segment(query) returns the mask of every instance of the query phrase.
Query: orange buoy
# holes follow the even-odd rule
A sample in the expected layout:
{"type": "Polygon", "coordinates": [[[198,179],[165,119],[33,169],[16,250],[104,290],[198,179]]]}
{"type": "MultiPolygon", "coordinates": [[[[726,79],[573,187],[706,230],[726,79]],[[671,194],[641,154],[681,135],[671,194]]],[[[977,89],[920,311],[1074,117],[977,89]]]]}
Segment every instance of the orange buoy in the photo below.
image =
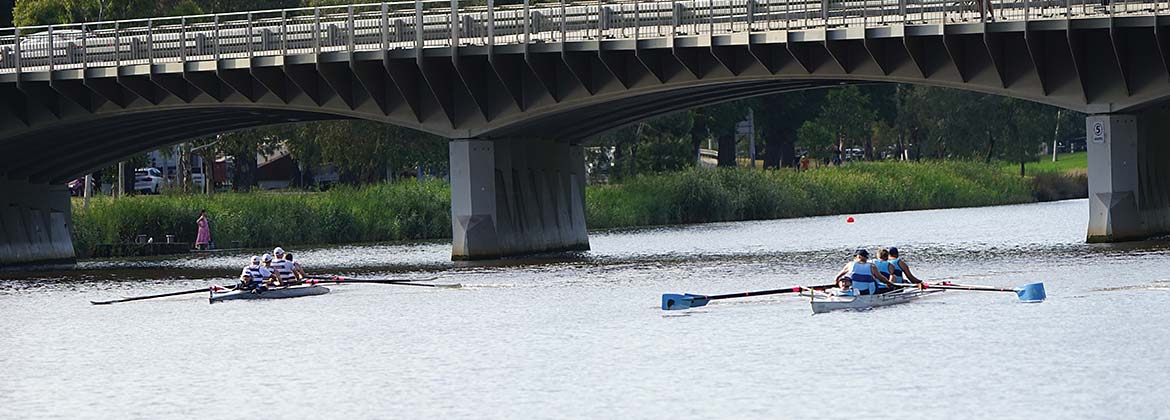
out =
{"type": "Polygon", "coordinates": [[[854,223],[855,219],[851,216],[846,219],[847,224],[848,223],[854,223]]]}

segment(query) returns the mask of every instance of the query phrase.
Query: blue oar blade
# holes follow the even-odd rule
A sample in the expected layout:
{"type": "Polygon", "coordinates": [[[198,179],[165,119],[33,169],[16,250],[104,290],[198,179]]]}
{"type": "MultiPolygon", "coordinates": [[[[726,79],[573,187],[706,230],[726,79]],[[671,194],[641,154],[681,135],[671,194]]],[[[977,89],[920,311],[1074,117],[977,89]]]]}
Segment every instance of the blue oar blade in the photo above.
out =
{"type": "Polygon", "coordinates": [[[662,310],[682,310],[690,307],[691,299],[690,299],[683,295],[677,294],[662,294],[662,310]]]}
{"type": "Polygon", "coordinates": [[[662,310],[682,310],[706,305],[709,301],[703,295],[683,294],[662,294],[662,310]]]}
{"type": "Polygon", "coordinates": [[[710,300],[705,298],[707,297],[703,295],[686,294],[684,298],[689,300],[689,307],[698,307],[705,306],[710,300]]]}
{"type": "Polygon", "coordinates": [[[1046,292],[1043,283],[1034,283],[1025,285],[1015,289],[1016,292],[1019,298],[1022,302],[1041,302],[1046,299],[1046,292]]]}

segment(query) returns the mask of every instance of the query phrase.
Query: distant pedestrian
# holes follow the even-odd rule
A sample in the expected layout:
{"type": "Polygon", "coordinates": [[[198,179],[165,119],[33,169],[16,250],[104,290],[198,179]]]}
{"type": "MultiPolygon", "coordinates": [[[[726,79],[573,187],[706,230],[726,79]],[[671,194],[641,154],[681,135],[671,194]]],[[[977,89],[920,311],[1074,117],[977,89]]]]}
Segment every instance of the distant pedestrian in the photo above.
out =
{"type": "Polygon", "coordinates": [[[211,242],[211,236],[209,220],[205,209],[200,211],[197,221],[197,235],[195,243],[195,248],[197,249],[204,250],[209,249],[211,242]]]}

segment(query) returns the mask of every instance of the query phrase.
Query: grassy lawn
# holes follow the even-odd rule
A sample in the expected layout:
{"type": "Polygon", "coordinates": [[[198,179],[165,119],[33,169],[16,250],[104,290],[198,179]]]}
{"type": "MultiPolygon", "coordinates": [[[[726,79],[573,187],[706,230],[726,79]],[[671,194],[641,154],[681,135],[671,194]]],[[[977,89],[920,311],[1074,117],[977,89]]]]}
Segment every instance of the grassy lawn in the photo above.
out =
{"type": "MultiPolygon", "coordinates": [[[[1039,172],[1058,172],[1062,173],[1072,171],[1079,171],[1087,170],[1087,152],[1078,152],[1070,154],[1058,154],[1058,161],[1053,162],[1050,155],[1042,157],[1039,162],[1033,162],[1027,163],[1025,171],[1029,176],[1039,172]]],[[[1019,167],[1018,163],[1013,163],[1001,162],[1004,171],[1015,174],[1019,174],[1019,167]]]]}

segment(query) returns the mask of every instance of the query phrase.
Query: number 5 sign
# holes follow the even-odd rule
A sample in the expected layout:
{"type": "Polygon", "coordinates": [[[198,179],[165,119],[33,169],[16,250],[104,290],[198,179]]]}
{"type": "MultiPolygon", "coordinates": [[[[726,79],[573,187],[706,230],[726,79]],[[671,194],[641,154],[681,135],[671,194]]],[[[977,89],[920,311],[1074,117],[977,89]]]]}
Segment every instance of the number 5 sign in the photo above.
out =
{"type": "Polygon", "coordinates": [[[1091,131],[1092,139],[1093,143],[1104,143],[1105,139],[1105,132],[1104,127],[1102,122],[1098,121],[1093,123],[1091,131]]]}

